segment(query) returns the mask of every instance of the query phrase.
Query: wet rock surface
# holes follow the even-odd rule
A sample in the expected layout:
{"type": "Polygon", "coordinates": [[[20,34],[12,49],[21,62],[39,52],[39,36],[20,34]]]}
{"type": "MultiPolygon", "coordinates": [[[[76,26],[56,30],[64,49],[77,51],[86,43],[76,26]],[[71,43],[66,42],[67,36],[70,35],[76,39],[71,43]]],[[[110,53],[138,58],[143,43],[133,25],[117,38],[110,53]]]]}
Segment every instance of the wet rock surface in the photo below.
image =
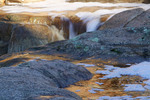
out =
{"type": "Polygon", "coordinates": [[[34,61],[30,61],[19,65],[15,67],[9,67],[1,68],[0,71],[1,76],[0,81],[0,99],[5,100],[31,100],[41,100],[42,96],[50,96],[49,99],[52,100],[64,99],[67,100],[81,100],[81,98],[75,94],[66,90],[62,89],[61,88],[65,87],[78,81],[83,80],[91,79],[92,75],[89,71],[84,68],[70,63],[65,61],[57,60],[47,61],[49,60],[43,60],[35,61],[37,60],[34,61]]]}
{"type": "Polygon", "coordinates": [[[31,47],[42,45],[44,45],[48,43],[61,40],[68,39],[70,38],[70,32],[74,27],[76,31],[76,35],[85,32],[85,25],[81,25],[83,24],[81,20],[76,16],[77,17],[71,17],[71,19],[67,18],[69,19],[58,17],[56,17],[52,19],[51,16],[35,16],[20,14],[1,14],[0,17],[0,51],[1,49],[0,55],[10,53],[23,51],[31,47]],[[70,27],[72,27],[72,29],[70,29],[70,27]],[[72,25],[74,26],[70,26],[71,25],[72,25]]]}

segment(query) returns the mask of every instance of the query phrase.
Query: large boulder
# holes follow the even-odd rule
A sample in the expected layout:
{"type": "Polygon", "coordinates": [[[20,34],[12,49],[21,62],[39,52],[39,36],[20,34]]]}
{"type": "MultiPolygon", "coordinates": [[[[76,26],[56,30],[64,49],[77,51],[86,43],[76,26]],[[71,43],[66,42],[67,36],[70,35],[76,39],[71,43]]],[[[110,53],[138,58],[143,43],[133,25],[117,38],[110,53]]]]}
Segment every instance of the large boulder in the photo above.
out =
{"type": "Polygon", "coordinates": [[[78,81],[90,79],[92,76],[90,72],[84,68],[73,64],[66,61],[56,60],[49,61],[47,60],[40,60],[38,61],[32,61],[24,63],[19,65],[19,67],[25,67],[29,68],[33,70],[39,71],[39,72],[47,77],[51,78],[55,83],[56,86],[60,88],[63,88],[69,86],[69,85],[74,83],[78,81]]]}
{"type": "Polygon", "coordinates": [[[121,28],[126,26],[126,24],[127,24],[145,11],[143,10],[145,9],[139,8],[136,9],[124,11],[115,15],[107,21],[104,23],[105,24],[101,26],[100,29],[101,30],[105,29],[109,29],[114,28],[121,27],[121,28]]]}
{"type": "Polygon", "coordinates": [[[89,72],[84,68],[70,63],[65,61],[55,60],[51,61],[43,60],[35,61],[37,60],[33,61],[30,61],[19,65],[15,67],[5,67],[0,69],[0,99],[3,100],[43,100],[44,97],[50,100],[81,100],[81,98],[74,93],[68,91],[62,88],[81,80],[86,80],[91,78],[92,76],[90,72],[89,72]]]}
{"type": "Polygon", "coordinates": [[[130,28],[135,27],[150,27],[150,9],[145,11],[146,10],[141,9],[143,8],[139,8],[137,9],[136,9],[124,11],[115,15],[107,21],[100,27],[100,30],[107,29],[117,28],[121,27],[119,28],[128,27],[132,27],[130,28]]]}
{"type": "Polygon", "coordinates": [[[145,11],[132,20],[127,23],[125,27],[142,27],[140,26],[145,27],[150,27],[150,9],[149,9],[145,11]]]}
{"type": "Polygon", "coordinates": [[[17,52],[23,51],[31,47],[35,46],[44,45],[51,42],[60,40],[64,40],[63,33],[62,33],[54,26],[43,25],[37,24],[26,24],[24,25],[18,24],[14,25],[13,24],[13,28],[11,38],[9,42],[8,51],[8,53],[17,52]]]}
{"type": "Polygon", "coordinates": [[[18,52],[23,51],[31,47],[35,46],[44,45],[51,42],[67,39],[74,36],[75,35],[80,34],[86,31],[85,25],[83,25],[83,23],[77,16],[73,17],[71,16],[67,16],[70,18],[63,17],[57,16],[59,17],[44,16],[34,16],[22,14],[0,14],[0,55],[2,55],[8,53],[18,52]]]}
{"type": "Polygon", "coordinates": [[[108,60],[112,59],[117,61],[115,62],[124,63],[132,63],[139,62],[147,60],[149,60],[150,54],[150,39],[149,41],[150,35],[150,28],[142,27],[138,28],[120,28],[108,29],[100,31],[96,31],[92,32],[84,33],[72,39],[67,41],[63,41],[51,43],[45,46],[47,48],[41,48],[38,52],[38,49],[39,47],[28,49],[31,51],[37,51],[32,54],[61,54],[65,55],[64,54],[70,55],[68,57],[76,59],[84,59],[90,57],[101,58],[104,60],[108,60]]]}

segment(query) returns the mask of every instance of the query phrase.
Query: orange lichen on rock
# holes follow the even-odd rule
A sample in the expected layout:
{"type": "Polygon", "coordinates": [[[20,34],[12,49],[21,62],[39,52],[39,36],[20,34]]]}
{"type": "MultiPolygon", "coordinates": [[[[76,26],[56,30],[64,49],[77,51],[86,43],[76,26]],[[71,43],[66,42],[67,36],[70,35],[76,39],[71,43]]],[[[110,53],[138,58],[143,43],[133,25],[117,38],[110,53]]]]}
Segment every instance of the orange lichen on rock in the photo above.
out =
{"type": "Polygon", "coordinates": [[[21,54],[17,53],[10,55],[12,56],[7,57],[4,59],[0,60],[0,67],[16,66],[19,64],[32,60],[38,60],[42,59],[49,60],[57,60],[55,59],[64,60],[70,60],[68,59],[67,59],[60,55],[53,55],[55,56],[51,55],[35,55],[29,54],[29,51],[28,53],[26,52],[25,54],[21,54]]]}

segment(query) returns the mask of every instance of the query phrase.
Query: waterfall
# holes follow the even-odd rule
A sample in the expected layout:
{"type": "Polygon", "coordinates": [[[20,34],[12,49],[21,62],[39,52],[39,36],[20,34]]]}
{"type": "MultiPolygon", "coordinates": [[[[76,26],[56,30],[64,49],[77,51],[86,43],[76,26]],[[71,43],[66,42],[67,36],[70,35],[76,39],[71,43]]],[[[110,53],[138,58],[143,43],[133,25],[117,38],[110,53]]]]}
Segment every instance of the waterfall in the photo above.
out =
{"type": "MultiPolygon", "coordinates": [[[[17,52],[23,51],[34,46],[44,45],[49,43],[51,42],[63,40],[67,39],[71,39],[76,36],[85,32],[93,31],[97,30],[97,29],[101,23],[100,18],[101,17],[90,17],[86,19],[79,18],[78,16],[68,17],[62,15],[54,16],[50,15],[52,16],[33,16],[23,17],[29,19],[24,19],[19,22],[20,23],[14,21],[14,23],[12,23],[11,34],[9,41],[8,48],[8,53],[17,52]],[[24,20],[28,20],[27,21],[24,22],[24,20]]],[[[18,18],[23,16],[17,16],[16,14],[17,18],[18,18]]],[[[13,14],[13,16],[15,20],[15,16],[13,14]]],[[[10,16],[11,18],[11,13],[10,16]]],[[[13,22],[13,19],[12,20],[13,22]]]]}
{"type": "Polygon", "coordinates": [[[51,42],[63,40],[65,39],[63,35],[64,35],[64,33],[62,29],[60,30],[56,28],[57,27],[53,25],[49,26],[47,24],[47,27],[51,30],[52,34],[51,33],[52,37],[51,35],[51,41],[48,42],[51,42]]]}
{"type": "Polygon", "coordinates": [[[97,29],[101,23],[100,24],[100,19],[97,18],[97,19],[90,20],[86,25],[86,32],[94,31],[97,30],[97,29]]]}
{"type": "Polygon", "coordinates": [[[33,46],[44,45],[51,42],[67,39],[71,39],[76,36],[85,32],[89,32],[93,31],[98,30],[100,26],[104,24],[109,18],[118,13],[127,10],[135,8],[140,8],[138,7],[145,9],[145,10],[150,8],[150,4],[135,4],[125,3],[127,4],[122,3],[112,4],[113,3],[103,4],[105,3],[91,2],[86,3],[84,2],[78,2],[70,3],[65,1],[67,0],[44,0],[44,1],[33,3],[28,3],[24,4],[24,2],[21,6],[17,5],[7,6],[0,7],[0,10],[3,11],[8,14],[7,19],[13,22],[14,22],[13,28],[12,29],[11,36],[9,41],[8,52],[15,52],[22,51],[33,46]],[[15,16],[16,13],[18,13],[22,16],[15,16]],[[14,14],[14,15],[13,18],[11,14],[14,14]],[[22,23],[25,25],[20,25],[22,23]],[[8,13],[12,13],[9,15],[8,13]],[[8,16],[11,18],[9,19],[8,16]]]}
{"type": "Polygon", "coordinates": [[[76,36],[76,33],[75,33],[73,24],[70,20],[69,25],[69,39],[71,39],[76,36]]]}

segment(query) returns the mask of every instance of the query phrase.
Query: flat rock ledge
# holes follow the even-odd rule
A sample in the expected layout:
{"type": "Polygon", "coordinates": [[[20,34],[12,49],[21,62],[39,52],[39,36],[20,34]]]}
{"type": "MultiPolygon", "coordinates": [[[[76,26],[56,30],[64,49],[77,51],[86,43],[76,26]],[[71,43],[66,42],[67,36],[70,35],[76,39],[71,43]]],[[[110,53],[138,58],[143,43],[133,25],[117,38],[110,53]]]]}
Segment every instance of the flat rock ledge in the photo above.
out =
{"type": "Polygon", "coordinates": [[[4,67],[0,69],[0,100],[81,100],[81,98],[77,95],[74,93],[64,89],[63,88],[68,86],[78,81],[91,79],[92,75],[89,71],[84,68],[73,64],[66,61],[58,60],[50,60],[52,61],[44,60],[35,61],[37,60],[31,60],[33,61],[26,62],[19,65],[15,67],[4,67]]]}

